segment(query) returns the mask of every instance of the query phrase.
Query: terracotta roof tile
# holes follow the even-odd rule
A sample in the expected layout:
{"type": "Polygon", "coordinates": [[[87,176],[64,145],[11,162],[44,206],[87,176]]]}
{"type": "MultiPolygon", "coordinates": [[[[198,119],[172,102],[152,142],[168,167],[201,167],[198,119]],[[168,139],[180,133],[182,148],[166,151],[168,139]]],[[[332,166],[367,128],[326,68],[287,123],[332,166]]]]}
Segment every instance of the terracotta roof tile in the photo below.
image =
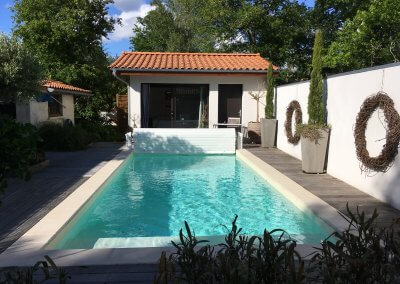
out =
{"type": "MultiPolygon", "coordinates": [[[[110,65],[110,68],[122,69],[126,69],[134,71],[152,70],[159,71],[185,70],[192,71],[232,71],[267,71],[270,63],[258,54],[232,53],[197,53],[151,52],[123,52],[121,56],[114,62],[110,65]]],[[[274,70],[278,69],[275,65],[274,70]]]]}
{"type": "Polygon", "coordinates": [[[91,92],[91,91],[80,88],[66,84],[62,82],[53,80],[45,80],[42,82],[42,86],[46,88],[52,88],[58,90],[63,90],[67,91],[83,93],[90,94],[91,92]]]}

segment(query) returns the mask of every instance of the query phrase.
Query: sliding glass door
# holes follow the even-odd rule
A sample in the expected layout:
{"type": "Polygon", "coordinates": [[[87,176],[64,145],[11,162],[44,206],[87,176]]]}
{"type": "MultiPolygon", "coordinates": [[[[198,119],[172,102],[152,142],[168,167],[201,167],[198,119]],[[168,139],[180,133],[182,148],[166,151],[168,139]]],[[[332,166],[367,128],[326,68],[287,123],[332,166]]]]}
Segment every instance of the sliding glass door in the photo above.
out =
{"type": "Polygon", "coordinates": [[[157,128],[189,128],[208,127],[208,85],[178,84],[142,84],[142,92],[141,96],[142,106],[142,119],[141,117],[142,127],[157,128]]]}

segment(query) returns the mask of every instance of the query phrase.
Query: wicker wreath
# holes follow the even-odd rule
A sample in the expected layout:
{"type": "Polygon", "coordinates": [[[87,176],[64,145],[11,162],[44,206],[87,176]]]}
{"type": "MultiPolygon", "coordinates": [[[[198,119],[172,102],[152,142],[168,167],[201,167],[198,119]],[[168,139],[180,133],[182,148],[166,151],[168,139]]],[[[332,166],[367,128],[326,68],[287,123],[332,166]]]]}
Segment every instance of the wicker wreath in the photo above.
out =
{"type": "Polygon", "coordinates": [[[295,145],[299,143],[300,137],[295,129],[295,132],[293,136],[292,127],[292,120],[293,112],[295,112],[295,123],[296,127],[297,125],[302,123],[302,112],[301,107],[298,101],[294,100],[288,106],[286,111],[286,115],[285,128],[288,142],[295,145]]]}
{"type": "Polygon", "coordinates": [[[368,98],[364,101],[357,116],[354,130],[354,134],[357,157],[361,163],[360,167],[362,171],[385,172],[391,167],[398,153],[398,148],[400,140],[400,116],[394,107],[394,102],[385,92],[380,92],[368,98]],[[365,134],[368,122],[374,112],[379,108],[384,111],[385,121],[387,123],[386,136],[386,142],[380,154],[376,157],[370,157],[369,153],[367,149],[367,144],[365,134]]]}

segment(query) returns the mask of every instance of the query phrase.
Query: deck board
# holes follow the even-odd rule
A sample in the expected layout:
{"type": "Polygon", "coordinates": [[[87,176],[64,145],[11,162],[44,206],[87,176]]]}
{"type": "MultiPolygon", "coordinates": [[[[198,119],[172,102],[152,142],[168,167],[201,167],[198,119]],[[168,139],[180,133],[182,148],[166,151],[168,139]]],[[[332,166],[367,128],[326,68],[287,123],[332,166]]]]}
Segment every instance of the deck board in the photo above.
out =
{"type": "Polygon", "coordinates": [[[98,143],[84,151],[66,152],[50,152],[46,153],[46,157],[50,160],[49,166],[32,175],[32,177],[29,181],[25,181],[18,179],[10,179],[4,195],[0,197],[2,202],[0,206],[0,254],[45,216],[49,211],[55,207],[107,162],[111,159],[119,152],[118,148],[123,144],[119,143],[98,143]]]}
{"type": "Polygon", "coordinates": [[[349,204],[349,208],[354,211],[359,205],[359,209],[363,211],[367,214],[371,214],[376,207],[379,214],[377,226],[386,226],[392,222],[392,220],[400,218],[400,211],[381,201],[369,195],[342,181],[327,174],[306,174],[301,171],[301,161],[275,148],[254,147],[244,147],[250,152],[276,169],[303,187],[329,204],[338,210],[342,213],[347,215],[346,205],[349,204]]]}

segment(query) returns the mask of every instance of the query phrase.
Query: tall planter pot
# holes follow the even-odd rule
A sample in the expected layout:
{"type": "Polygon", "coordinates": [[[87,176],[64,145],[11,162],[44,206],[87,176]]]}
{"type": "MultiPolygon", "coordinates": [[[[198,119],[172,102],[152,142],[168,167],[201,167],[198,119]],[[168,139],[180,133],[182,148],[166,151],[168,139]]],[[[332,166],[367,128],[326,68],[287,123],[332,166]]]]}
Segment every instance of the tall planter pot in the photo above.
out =
{"type": "Polygon", "coordinates": [[[260,122],[249,122],[248,125],[248,135],[251,143],[260,144],[261,142],[261,137],[260,122]]]}
{"type": "Polygon", "coordinates": [[[277,125],[277,120],[275,119],[268,119],[262,118],[261,121],[261,146],[264,147],[268,148],[273,147],[275,146],[275,142],[277,125]]]}
{"type": "Polygon", "coordinates": [[[320,138],[315,141],[305,137],[301,137],[301,142],[302,164],[302,170],[306,173],[325,173],[325,166],[327,155],[327,150],[329,138],[330,131],[331,130],[327,129],[320,130],[320,138]]]}

